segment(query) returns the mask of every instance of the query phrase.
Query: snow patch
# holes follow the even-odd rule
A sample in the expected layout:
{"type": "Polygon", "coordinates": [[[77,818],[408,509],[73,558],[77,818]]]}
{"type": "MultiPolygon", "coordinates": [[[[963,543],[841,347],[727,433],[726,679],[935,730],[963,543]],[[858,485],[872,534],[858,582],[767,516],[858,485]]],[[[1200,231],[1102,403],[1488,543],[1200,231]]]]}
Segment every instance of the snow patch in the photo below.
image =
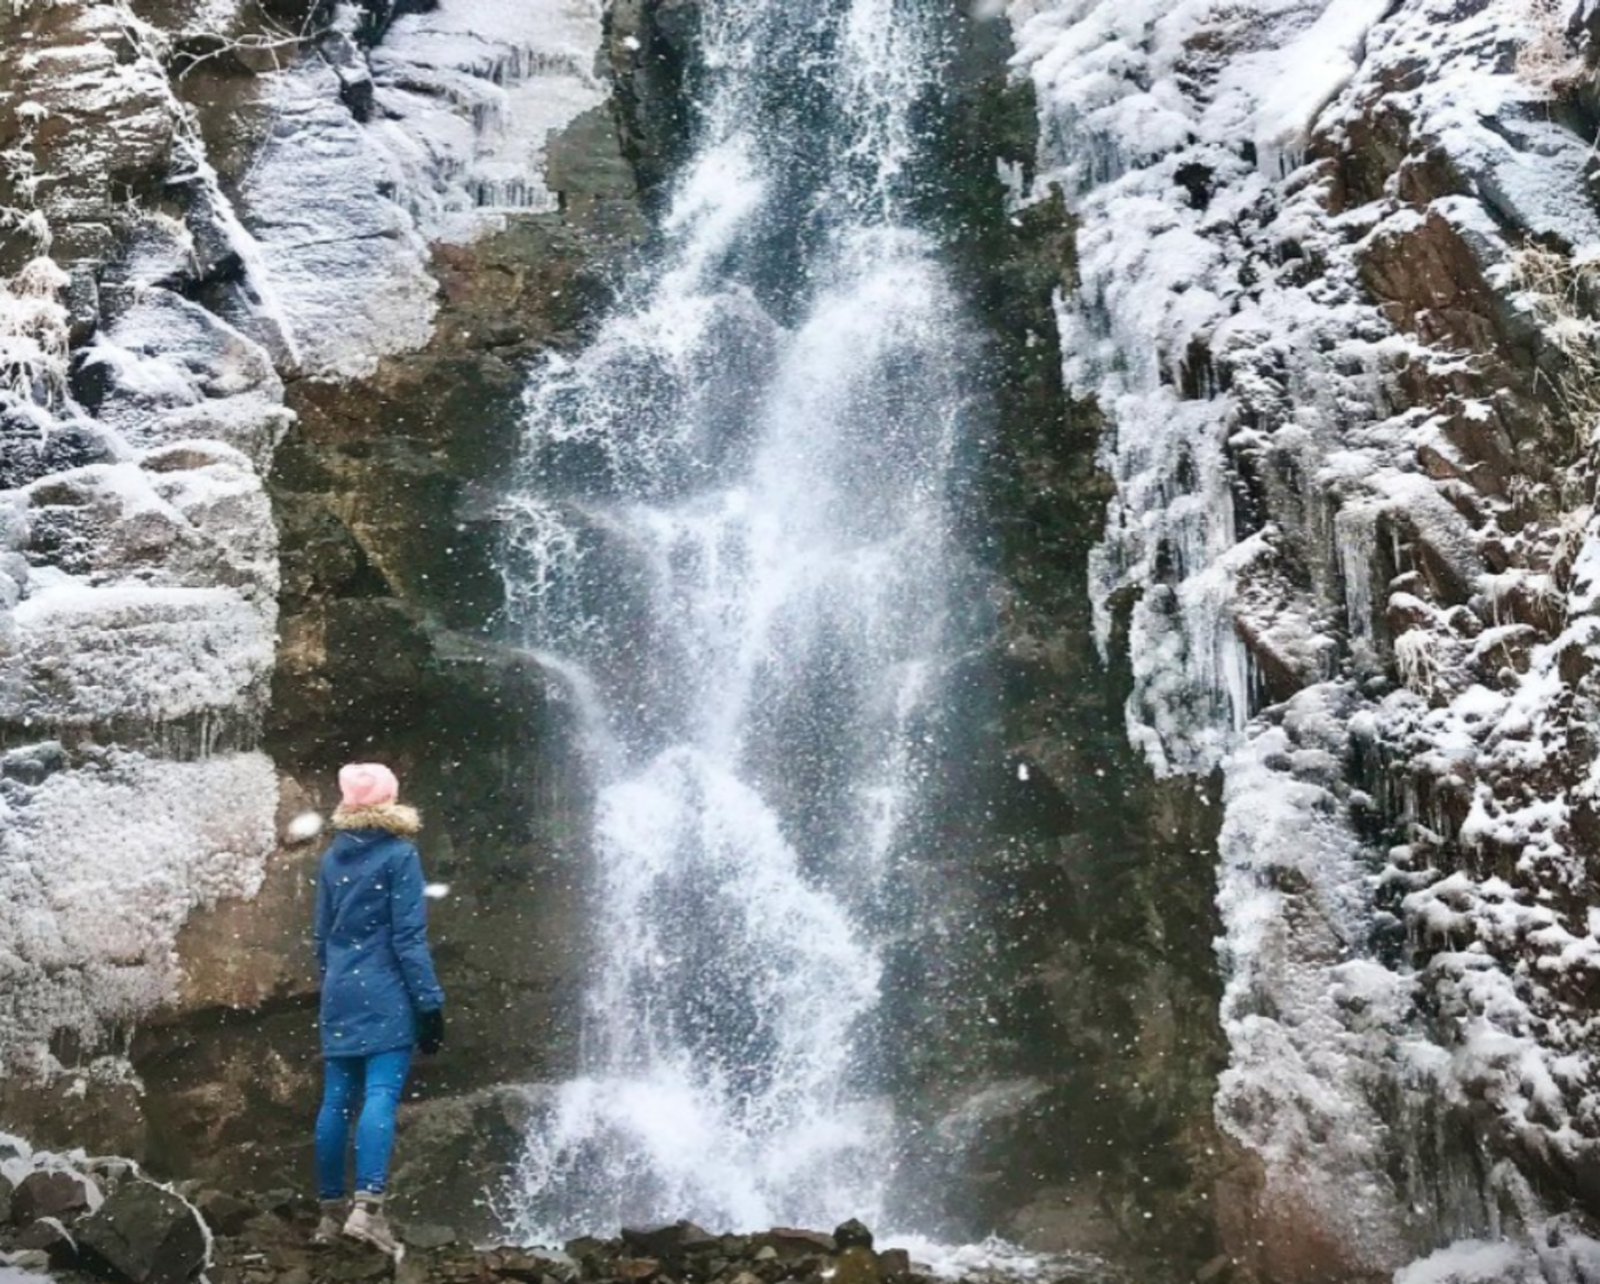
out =
{"type": "Polygon", "coordinates": [[[137,1018],[174,995],[178,975],[172,940],[192,909],[225,897],[254,896],[274,837],[275,772],[268,758],[257,753],[228,754],[193,762],[164,761],[133,750],[109,749],[94,752],[69,771],[59,746],[45,743],[12,751],[0,759],[0,864],[9,875],[0,911],[0,1073],[59,1070],[44,1041],[56,1031],[71,1031],[91,1046],[118,1032],[126,1037],[137,1018]]]}

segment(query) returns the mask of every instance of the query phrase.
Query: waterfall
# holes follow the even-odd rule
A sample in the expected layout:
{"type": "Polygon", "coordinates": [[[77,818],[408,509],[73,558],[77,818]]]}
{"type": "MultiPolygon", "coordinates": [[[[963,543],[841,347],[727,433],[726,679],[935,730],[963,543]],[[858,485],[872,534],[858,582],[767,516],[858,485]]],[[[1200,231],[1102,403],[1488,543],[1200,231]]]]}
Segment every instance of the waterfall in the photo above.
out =
{"type": "Polygon", "coordinates": [[[924,0],[711,0],[703,9],[693,151],[662,218],[658,248],[581,351],[551,358],[529,381],[524,452],[507,512],[504,566],[513,627],[577,708],[593,791],[592,961],[579,1077],[561,1086],[529,1132],[512,1215],[527,1236],[689,1216],[718,1229],[892,1216],[897,1130],[870,1040],[883,1019],[884,943],[915,911],[917,832],[962,612],[949,499],[959,471],[973,339],[932,231],[914,217],[923,142],[916,121],[944,67],[944,32],[924,0]]]}

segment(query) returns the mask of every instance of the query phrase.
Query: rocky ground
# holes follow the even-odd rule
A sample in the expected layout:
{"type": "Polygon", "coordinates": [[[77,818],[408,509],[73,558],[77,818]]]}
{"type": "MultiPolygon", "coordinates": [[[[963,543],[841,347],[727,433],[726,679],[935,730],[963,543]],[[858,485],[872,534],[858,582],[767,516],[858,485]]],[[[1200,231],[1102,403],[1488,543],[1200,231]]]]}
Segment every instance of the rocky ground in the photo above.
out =
{"type": "MultiPolygon", "coordinates": [[[[393,1277],[408,1284],[436,1281],[446,1284],[755,1284],[932,1284],[932,1271],[902,1248],[876,1250],[871,1230],[853,1218],[830,1233],[780,1227],[756,1234],[713,1234],[687,1221],[623,1230],[611,1238],[581,1237],[555,1247],[471,1243],[452,1227],[418,1221],[398,1224],[405,1247],[399,1262],[354,1241],[323,1245],[311,1242],[319,1213],[317,1202],[295,1191],[251,1195],[154,1183],[130,1160],[35,1155],[10,1139],[0,1142],[0,1208],[8,1214],[0,1228],[0,1280],[35,1277],[65,1281],[124,1281],[130,1284],[177,1284],[202,1278],[214,1284],[310,1284],[314,1281],[355,1282],[393,1277]]],[[[1029,1258],[1026,1269],[976,1268],[963,1277],[997,1282],[1012,1277],[1062,1284],[1110,1283],[1113,1275],[1094,1261],[1029,1258]]],[[[1203,1276],[1208,1283],[1227,1279],[1220,1263],[1203,1276]]]]}

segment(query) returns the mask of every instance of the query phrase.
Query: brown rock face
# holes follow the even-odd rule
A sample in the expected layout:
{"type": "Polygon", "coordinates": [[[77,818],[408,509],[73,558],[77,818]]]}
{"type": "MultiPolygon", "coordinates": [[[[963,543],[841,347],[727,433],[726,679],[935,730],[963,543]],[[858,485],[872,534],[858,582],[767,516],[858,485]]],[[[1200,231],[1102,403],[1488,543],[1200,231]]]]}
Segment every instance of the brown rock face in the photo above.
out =
{"type": "MultiPolygon", "coordinates": [[[[532,659],[491,639],[500,600],[493,513],[518,441],[518,398],[529,361],[576,339],[579,324],[612,290],[625,253],[641,233],[633,177],[608,108],[588,113],[545,144],[545,174],[557,211],[507,216],[499,233],[464,245],[439,245],[429,266],[439,294],[431,341],[355,380],[305,376],[229,232],[227,218],[268,219],[251,184],[265,147],[298,127],[261,102],[272,69],[309,66],[345,103],[298,102],[337,129],[373,106],[358,90],[364,51],[406,6],[372,3],[355,41],[325,32],[322,8],[291,3],[247,7],[215,29],[217,6],[91,4],[0,12],[0,147],[50,178],[37,186],[10,161],[0,171],[0,208],[38,199],[49,229],[0,232],[0,294],[20,265],[46,250],[66,271],[65,344],[78,349],[132,315],[153,360],[172,345],[202,388],[191,404],[149,407],[104,367],[78,361],[46,404],[85,410],[58,434],[0,405],[0,742],[7,805],[18,806],[62,772],[101,767],[107,746],[129,745],[182,760],[264,748],[277,765],[277,847],[257,895],[219,876],[192,900],[204,905],[150,964],[176,993],[169,1008],[122,1002],[116,1029],[74,1016],[35,1058],[81,1075],[81,1096],[13,1072],[8,1043],[0,1111],[41,1142],[134,1152],[167,1177],[203,1173],[247,1184],[305,1185],[318,1083],[309,895],[321,841],[295,838],[297,818],[332,811],[335,767],[356,755],[391,761],[427,820],[421,847],[429,877],[450,889],[434,906],[432,939],[451,1004],[449,1051],[416,1072],[400,1172],[452,1209],[473,1206],[489,1173],[513,1160],[526,1098],[497,1086],[558,1074],[571,1060],[582,846],[561,741],[566,731],[532,659]],[[163,720],[160,710],[97,722],[77,675],[13,654],[13,585],[41,567],[108,583],[216,583],[251,597],[268,636],[277,617],[278,651],[269,700],[266,663],[236,707],[163,720]],[[95,414],[125,434],[156,502],[133,508],[83,469],[113,455],[95,414]],[[271,523],[260,493],[221,485],[270,468],[271,523]],[[130,1055],[144,1088],[113,1072],[107,1052],[130,1055]]],[[[168,621],[140,619],[52,654],[155,648],[168,621]]],[[[402,242],[409,223],[391,209],[377,245],[402,242]]],[[[237,852],[253,837],[239,817],[219,844],[237,852]]],[[[271,812],[271,788],[248,802],[271,812]]],[[[11,1039],[9,994],[0,1035],[11,1039]]]]}
{"type": "MultiPolygon", "coordinates": [[[[429,915],[436,959],[449,1000],[449,1040],[442,1056],[416,1065],[399,1151],[396,1190],[404,1206],[407,1178],[426,1181],[430,1216],[462,1216],[515,1154],[518,1120],[491,1103],[497,1086],[557,1077],[570,1068],[583,933],[575,784],[563,775],[565,729],[534,661],[490,638],[502,591],[495,563],[493,507],[515,452],[524,367],[542,350],[574,341],[575,328],[638,231],[631,173],[620,157],[609,115],[596,111],[551,146],[550,178],[568,212],[512,218],[503,232],[435,254],[442,301],[432,342],[420,353],[387,359],[365,380],[299,380],[288,389],[298,424],[280,448],[271,482],[282,541],[283,585],[280,658],[267,744],[285,774],[279,812],[282,833],[297,815],[332,811],[337,765],[357,756],[389,761],[425,817],[421,845],[427,878],[449,886],[429,915]],[[456,1181],[444,1176],[470,1152],[477,1158],[456,1181]]],[[[155,1102],[157,1152],[171,1170],[248,1183],[301,1182],[309,1160],[309,1116],[320,1091],[315,1039],[315,979],[308,954],[309,894],[324,837],[279,850],[260,896],[192,918],[179,945],[187,979],[180,1007],[141,1036],[134,1057],[155,1102]]]]}

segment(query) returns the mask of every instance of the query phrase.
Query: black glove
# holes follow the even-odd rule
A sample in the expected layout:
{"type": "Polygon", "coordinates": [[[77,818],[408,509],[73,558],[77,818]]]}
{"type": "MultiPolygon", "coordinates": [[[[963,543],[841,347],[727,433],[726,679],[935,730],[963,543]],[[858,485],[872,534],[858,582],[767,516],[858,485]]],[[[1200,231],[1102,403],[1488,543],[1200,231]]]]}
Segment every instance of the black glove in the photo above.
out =
{"type": "Polygon", "coordinates": [[[430,1056],[440,1052],[444,1039],[444,1021],[442,1008],[419,1012],[417,1020],[417,1046],[422,1054],[430,1056]]]}

